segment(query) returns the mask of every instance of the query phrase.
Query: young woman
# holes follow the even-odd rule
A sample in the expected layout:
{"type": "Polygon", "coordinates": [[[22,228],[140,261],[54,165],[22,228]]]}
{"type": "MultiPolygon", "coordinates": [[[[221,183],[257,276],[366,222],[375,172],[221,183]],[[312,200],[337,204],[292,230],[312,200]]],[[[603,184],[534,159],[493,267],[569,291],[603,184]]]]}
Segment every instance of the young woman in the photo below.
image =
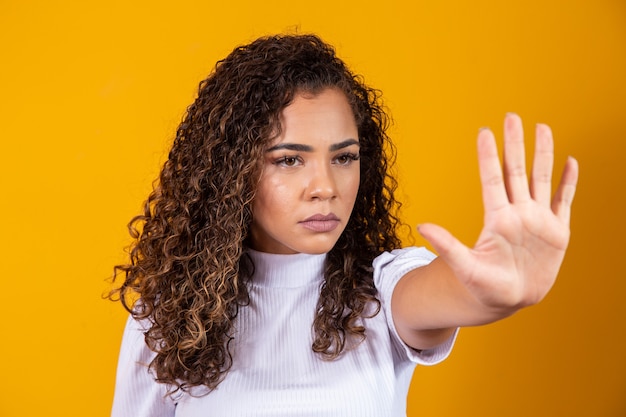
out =
{"type": "Polygon", "coordinates": [[[578,170],[575,159],[568,159],[558,190],[551,199],[553,144],[549,127],[537,125],[535,154],[529,187],[526,173],[521,119],[512,113],[505,118],[504,175],[500,166],[493,134],[488,130],[479,131],[478,152],[486,225],[473,248],[467,248],[444,229],[428,223],[418,229],[439,253],[439,258],[423,248],[400,248],[394,179],[387,173],[394,149],[386,134],[387,120],[376,91],[368,87],[337,58],[332,48],[313,35],[264,37],[232,51],[200,85],[198,97],[188,109],[154,191],[149,195],[143,214],[131,220],[132,245],[129,263],[115,268],[122,282],[114,293],[131,313],[123,338],[113,409],[113,416],[405,416],[407,390],[415,364],[435,364],[449,355],[458,327],[491,323],[541,300],[554,283],[568,243],[570,207],[574,196],[578,170]]]}

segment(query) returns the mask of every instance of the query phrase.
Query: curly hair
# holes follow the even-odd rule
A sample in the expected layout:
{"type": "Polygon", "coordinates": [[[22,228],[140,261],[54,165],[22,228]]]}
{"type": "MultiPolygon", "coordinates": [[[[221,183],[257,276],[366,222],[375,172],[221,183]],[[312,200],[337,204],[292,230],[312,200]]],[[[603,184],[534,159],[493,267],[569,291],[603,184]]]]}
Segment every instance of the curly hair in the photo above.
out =
{"type": "Polygon", "coordinates": [[[379,253],[399,247],[397,210],[400,204],[394,198],[396,180],[387,172],[396,154],[386,132],[389,121],[381,103],[379,92],[365,85],[361,76],[353,74],[330,46],[314,35],[278,35],[263,38],[237,48],[217,64],[209,76],[200,83],[197,97],[184,116],[158,180],[144,205],[143,213],[133,218],[128,225],[133,242],[129,250],[129,262],[114,267],[114,281],[124,279],[109,297],[120,301],[135,319],[149,322],[144,341],[156,354],[150,366],[158,381],[170,385],[170,392],[187,391],[196,386],[217,387],[231,367],[233,359],[229,347],[234,335],[233,322],[239,311],[249,303],[247,283],[255,266],[245,251],[252,215],[251,205],[261,173],[264,150],[280,130],[279,117],[281,112],[300,93],[316,94],[327,88],[337,88],[347,96],[357,122],[360,144],[360,185],[351,218],[335,246],[327,255],[322,286],[313,324],[314,340],[311,349],[330,361],[342,353],[348,340],[361,341],[366,335],[361,319],[375,315],[381,310],[373,278],[372,261],[379,253]]]}

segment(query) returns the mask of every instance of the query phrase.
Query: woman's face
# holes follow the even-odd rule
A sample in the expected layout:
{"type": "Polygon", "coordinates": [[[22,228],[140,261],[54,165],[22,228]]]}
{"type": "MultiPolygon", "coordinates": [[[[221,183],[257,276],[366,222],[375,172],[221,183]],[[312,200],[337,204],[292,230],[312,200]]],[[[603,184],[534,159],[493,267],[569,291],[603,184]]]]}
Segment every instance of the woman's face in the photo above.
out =
{"type": "Polygon", "coordinates": [[[355,202],[360,180],[359,145],[358,131],[352,110],[344,94],[336,89],[326,89],[316,95],[298,94],[290,105],[283,110],[280,118],[282,133],[271,143],[264,156],[263,170],[252,207],[251,242],[253,249],[264,252],[282,254],[305,253],[318,254],[330,251],[347,225],[355,202]]]}

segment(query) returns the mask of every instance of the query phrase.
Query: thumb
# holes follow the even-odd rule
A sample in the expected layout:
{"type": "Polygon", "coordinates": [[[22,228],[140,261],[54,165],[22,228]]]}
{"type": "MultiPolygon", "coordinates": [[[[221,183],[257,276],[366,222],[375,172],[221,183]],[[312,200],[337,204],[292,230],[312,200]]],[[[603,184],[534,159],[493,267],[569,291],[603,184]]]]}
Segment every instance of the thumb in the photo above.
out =
{"type": "Polygon", "coordinates": [[[471,262],[471,256],[470,249],[468,248],[443,227],[430,223],[425,223],[417,226],[418,231],[433,247],[438,254],[448,265],[454,271],[458,271],[462,269],[471,262]]]}

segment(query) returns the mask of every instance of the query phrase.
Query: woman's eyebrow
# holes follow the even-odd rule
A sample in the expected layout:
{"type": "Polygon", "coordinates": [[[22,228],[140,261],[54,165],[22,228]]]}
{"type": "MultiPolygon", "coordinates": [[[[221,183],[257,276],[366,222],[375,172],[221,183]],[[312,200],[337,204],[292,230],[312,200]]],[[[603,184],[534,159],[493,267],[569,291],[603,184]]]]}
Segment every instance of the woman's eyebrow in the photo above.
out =
{"type": "MultiPolygon", "coordinates": [[[[313,152],[314,148],[309,145],[293,143],[281,143],[276,145],[269,148],[266,152],[272,152],[278,150],[287,150],[303,152],[313,152]]],[[[329,148],[330,151],[336,151],[352,145],[360,145],[358,140],[354,139],[347,139],[345,140],[331,145],[329,148]]]]}
{"type": "Polygon", "coordinates": [[[308,145],[291,143],[281,143],[276,145],[269,148],[266,152],[271,152],[284,149],[288,150],[304,152],[312,152],[314,148],[308,145]]]}
{"type": "Polygon", "coordinates": [[[349,146],[354,145],[360,146],[359,141],[355,139],[348,139],[341,142],[334,144],[332,144],[329,148],[330,152],[335,151],[349,146]]]}

